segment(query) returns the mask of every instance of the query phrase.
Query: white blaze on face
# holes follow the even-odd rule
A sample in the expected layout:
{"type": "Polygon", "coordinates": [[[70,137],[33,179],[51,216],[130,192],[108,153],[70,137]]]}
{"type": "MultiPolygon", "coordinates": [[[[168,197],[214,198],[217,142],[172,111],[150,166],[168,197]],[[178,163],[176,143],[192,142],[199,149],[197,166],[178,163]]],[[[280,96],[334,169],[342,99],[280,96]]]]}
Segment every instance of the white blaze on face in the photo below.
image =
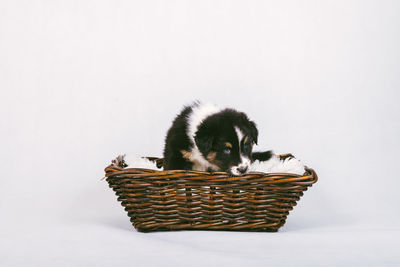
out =
{"type": "Polygon", "coordinates": [[[235,127],[235,129],[238,139],[239,145],[239,149],[240,161],[238,166],[234,166],[230,168],[231,173],[235,175],[240,175],[243,173],[238,170],[244,169],[248,170],[250,166],[251,162],[249,158],[241,153],[242,149],[241,146],[241,142],[243,139],[244,135],[242,131],[237,127],[235,127]]]}

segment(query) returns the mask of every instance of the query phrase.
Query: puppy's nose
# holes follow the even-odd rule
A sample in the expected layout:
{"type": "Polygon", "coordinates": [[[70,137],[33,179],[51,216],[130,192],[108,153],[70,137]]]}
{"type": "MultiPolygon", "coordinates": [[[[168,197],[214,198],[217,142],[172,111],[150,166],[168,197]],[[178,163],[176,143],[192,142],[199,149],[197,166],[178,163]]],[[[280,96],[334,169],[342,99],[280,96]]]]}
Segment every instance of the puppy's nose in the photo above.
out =
{"type": "Polygon", "coordinates": [[[238,170],[241,174],[243,174],[247,171],[248,167],[246,166],[242,166],[244,167],[239,167],[238,170]]]}

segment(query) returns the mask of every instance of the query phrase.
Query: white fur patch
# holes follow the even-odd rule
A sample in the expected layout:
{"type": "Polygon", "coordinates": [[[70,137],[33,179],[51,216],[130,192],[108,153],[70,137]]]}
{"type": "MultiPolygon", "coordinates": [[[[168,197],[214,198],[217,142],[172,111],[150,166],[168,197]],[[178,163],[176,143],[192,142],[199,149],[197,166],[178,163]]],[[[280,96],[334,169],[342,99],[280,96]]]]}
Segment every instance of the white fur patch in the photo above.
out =
{"type": "Polygon", "coordinates": [[[194,138],[200,124],[208,117],[221,111],[220,108],[212,104],[199,104],[192,106],[192,112],[188,116],[187,120],[188,124],[187,134],[194,146],[190,152],[192,154],[190,159],[194,164],[193,169],[201,171],[205,171],[209,168],[214,170],[218,170],[218,167],[215,165],[210,163],[202,154],[199,150],[197,146],[194,138]]]}
{"type": "Polygon", "coordinates": [[[240,143],[244,136],[243,132],[236,126],[234,127],[236,132],[236,133],[238,137],[239,145],[239,149],[240,147],[240,143]]]}
{"type": "Polygon", "coordinates": [[[231,173],[235,175],[239,175],[241,174],[240,169],[244,169],[248,170],[248,169],[250,166],[251,162],[249,158],[241,153],[241,142],[244,137],[244,135],[242,131],[237,127],[236,126],[234,127],[238,138],[239,146],[240,162],[238,166],[234,166],[230,168],[231,173]]]}
{"type": "Polygon", "coordinates": [[[195,134],[198,130],[198,126],[208,117],[212,115],[221,111],[221,109],[215,105],[211,104],[197,104],[192,107],[192,111],[187,118],[188,124],[187,134],[191,141],[195,144],[194,139],[195,134]]]}

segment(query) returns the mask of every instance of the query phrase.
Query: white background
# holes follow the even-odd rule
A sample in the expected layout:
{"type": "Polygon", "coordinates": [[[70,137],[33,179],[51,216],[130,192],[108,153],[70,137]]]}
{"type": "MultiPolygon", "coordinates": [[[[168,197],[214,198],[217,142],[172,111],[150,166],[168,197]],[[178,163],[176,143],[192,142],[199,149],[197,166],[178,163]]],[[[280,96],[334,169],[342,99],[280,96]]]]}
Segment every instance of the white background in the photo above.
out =
{"type": "Polygon", "coordinates": [[[400,82],[400,5],[398,1],[217,1],[60,1],[31,1],[1,0],[0,5],[0,163],[0,266],[198,266],[202,265],[217,266],[286,266],[394,266],[400,264],[399,247],[400,230],[399,218],[400,82]],[[250,233],[199,231],[141,234],[133,229],[126,214],[106,182],[100,180],[104,169],[117,154],[129,153],[138,155],[161,156],[165,134],[172,120],[181,107],[197,99],[243,110],[259,125],[259,149],[273,149],[278,153],[291,152],[319,173],[319,182],[309,189],[290,215],[285,226],[277,233],[250,233]]]}

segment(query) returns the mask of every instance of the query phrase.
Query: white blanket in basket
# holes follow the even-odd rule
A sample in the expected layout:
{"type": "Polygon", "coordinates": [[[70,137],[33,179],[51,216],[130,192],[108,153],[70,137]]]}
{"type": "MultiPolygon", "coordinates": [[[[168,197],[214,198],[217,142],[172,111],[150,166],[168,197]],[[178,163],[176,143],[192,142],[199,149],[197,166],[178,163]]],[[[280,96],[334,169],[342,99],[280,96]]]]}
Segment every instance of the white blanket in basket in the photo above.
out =
{"type": "MultiPolygon", "coordinates": [[[[273,156],[272,158],[266,161],[262,162],[256,161],[252,163],[248,172],[278,173],[290,173],[294,174],[303,175],[305,172],[304,166],[301,161],[295,158],[287,158],[282,160],[277,156],[273,156]]],[[[125,163],[128,165],[127,168],[142,168],[158,170],[162,170],[162,168],[157,168],[155,163],[145,158],[139,156],[127,155],[124,158],[125,163]]]]}

